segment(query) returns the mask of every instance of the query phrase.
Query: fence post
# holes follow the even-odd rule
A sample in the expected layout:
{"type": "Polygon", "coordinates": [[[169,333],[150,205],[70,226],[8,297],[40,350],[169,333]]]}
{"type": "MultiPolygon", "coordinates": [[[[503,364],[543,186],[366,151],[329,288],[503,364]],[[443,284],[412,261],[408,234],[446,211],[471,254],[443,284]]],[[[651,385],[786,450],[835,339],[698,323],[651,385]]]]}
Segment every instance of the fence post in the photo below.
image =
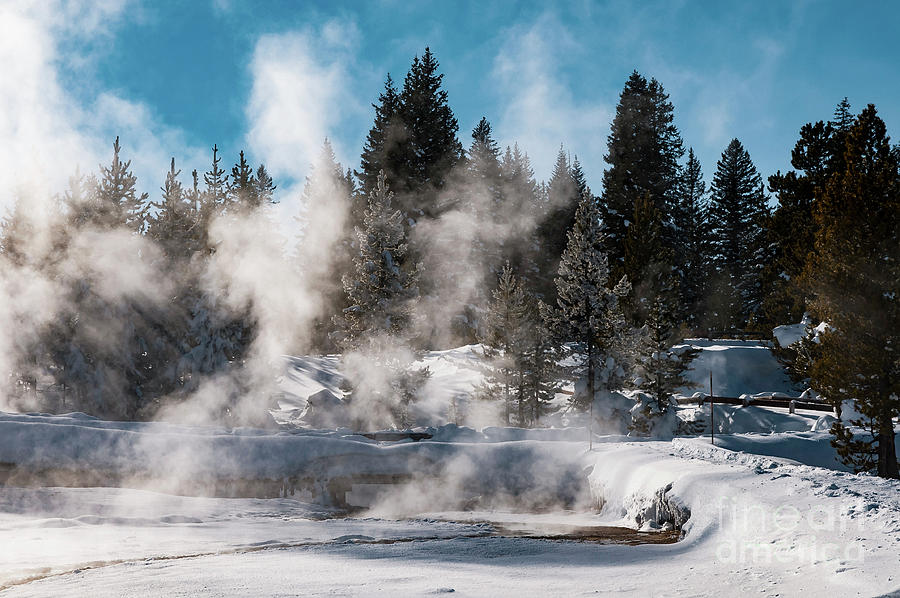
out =
{"type": "Polygon", "coordinates": [[[710,391],[709,395],[710,399],[710,430],[711,444],[715,445],[714,444],[714,408],[713,391],[712,374],[711,369],[709,373],[710,381],[710,391]]]}

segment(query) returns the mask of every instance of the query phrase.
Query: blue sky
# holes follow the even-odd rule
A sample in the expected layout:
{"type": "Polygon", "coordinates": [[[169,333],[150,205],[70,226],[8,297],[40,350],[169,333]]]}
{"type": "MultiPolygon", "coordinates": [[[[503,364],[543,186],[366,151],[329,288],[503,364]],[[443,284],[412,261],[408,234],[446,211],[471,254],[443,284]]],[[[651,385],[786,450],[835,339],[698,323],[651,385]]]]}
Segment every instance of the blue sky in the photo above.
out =
{"type": "MultiPolygon", "coordinates": [[[[121,133],[124,147],[133,149],[138,173],[153,180],[143,185],[154,191],[161,182],[167,156],[174,155],[186,168],[206,169],[208,148],[218,142],[230,164],[239,149],[246,149],[255,162],[268,162],[287,193],[293,181],[301,181],[324,135],[332,139],[343,164],[355,167],[386,72],[401,81],[413,56],[429,44],[439,59],[464,146],[481,115],[489,118],[502,145],[518,142],[532,157],[538,178],[546,177],[560,143],[582,159],[590,184],[599,193],[607,133],[621,88],[632,69],[657,78],[669,92],[686,146],[694,146],[709,180],[720,152],[732,137],[740,138],[764,176],[789,167],[789,154],[802,123],[830,117],[836,102],[847,95],[855,110],[874,102],[893,133],[900,119],[899,39],[900,4],[885,2],[711,2],[453,2],[433,3],[387,0],[379,2],[241,2],[237,0],[166,2],[56,0],[42,10],[13,0],[12,13],[34,25],[38,47],[44,48],[34,94],[53,98],[48,118],[26,105],[26,120],[59,122],[59,126],[34,125],[51,136],[60,128],[87,149],[60,153],[87,160],[82,170],[94,168],[88,156],[102,155],[112,136],[121,133]]],[[[18,132],[12,144],[38,143],[18,132]]]]}

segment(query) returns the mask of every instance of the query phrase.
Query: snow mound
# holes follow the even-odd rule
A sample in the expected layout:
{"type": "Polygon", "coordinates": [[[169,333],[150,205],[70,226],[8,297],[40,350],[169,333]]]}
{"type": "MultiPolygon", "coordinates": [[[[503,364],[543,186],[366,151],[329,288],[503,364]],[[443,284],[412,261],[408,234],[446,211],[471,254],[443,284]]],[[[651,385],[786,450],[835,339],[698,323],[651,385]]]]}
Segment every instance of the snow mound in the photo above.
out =
{"type": "Polygon", "coordinates": [[[710,372],[713,376],[713,395],[738,397],[744,394],[769,394],[777,393],[795,396],[793,384],[781,365],[771,352],[769,345],[758,341],[687,339],[686,343],[701,349],[701,352],[693,362],[691,371],[687,372],[687,378],[696,386],[680,388],[679,393],[683,396],[689,396],[697,390],[708,393],[710,372]]]}

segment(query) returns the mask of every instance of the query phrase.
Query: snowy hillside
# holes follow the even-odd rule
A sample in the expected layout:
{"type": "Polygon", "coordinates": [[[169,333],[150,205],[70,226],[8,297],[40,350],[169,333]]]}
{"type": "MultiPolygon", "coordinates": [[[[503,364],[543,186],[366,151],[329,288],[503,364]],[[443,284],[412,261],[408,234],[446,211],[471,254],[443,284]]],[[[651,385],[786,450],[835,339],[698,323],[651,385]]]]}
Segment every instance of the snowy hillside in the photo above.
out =
{"type": "MultiPolygon", "coordinates": [[[[446,424],[449,404],[487,421],[500,415],[469,398],[480,377],[473,346],[428,354],[422,362],[432,370],[427,396],[416,416],[435,425],[420,430],[431,437],[420,441],[378,442],[347,430],[312,430],[296,426],[309,414],[308,396],[323,410],[337,407],[322,398],[324,390],[341,403],[337,357],[289,358],[271,410],[281,429],[197,427],[165,422],[136,423],[103,421],[83,415],[0,414],[0,591],[6,596],[222,595],[332,594],[336,578],[349,595],[576,595],[601,591],[623,596],[670,595],[878,595],[900,590],[900,482],[846,473],[831,449],[828,414],[748,406],[716,406],[716,447],[704,436],[683,436],[667,442],[596,434],[589,452],[584,422],[573,416],[569,427],[519,428],[446,424]]],[[[695,379],[708,379],[708,369],[729,391],[787,392],[789,388],[770,352],[754,343],[704,341],[695,379]]],[[[703,433],[708,429],[708,407],[680,406],[678,416],[703,433]]]]}
{"type": "MultiPolygon", "coordinates": [[[[502,414],[499,405],[471,400],[474,388],[483,381],[482,363],[479,358],[483,350],[480,345],[470,345],[450,350],[428,352],[416,366],[427,367],[432,374],[423,392],[424,399],[412,407],[412,415],[417,425],[426,426],[456,423],[478,428],[501,424],[502,414]]],[[[713,375],[713,391],[716,395],[737,397],[746,394],[778,394],[796,397],[799,393],[765,343],[755,341],[690,339],[687,343],[702,350],[686,376],[696,386],[680,388],[680,395],[691,396],[697,392],[708,393],[710,371],[713,375]]],[[[306,419],[307,398],[324,390],[337,399],[342,397],[338,355],[321,357],[285,357],[285,372],[280,379],[282,394],[273,402],[272,415],[280,423],[294,423],[309,427],[317,427],[315,418],[306,419]]],[[[555,417],[546,419],[545,425],[572,425],[580,420],[575,414],[565,418],[555,417]]],[[[570,395],[560,392],[555,403],[556,408],[564,409],[570,395]]],[[[338,408],[340,403],[333,401],[323,409],[338,408]]]]}

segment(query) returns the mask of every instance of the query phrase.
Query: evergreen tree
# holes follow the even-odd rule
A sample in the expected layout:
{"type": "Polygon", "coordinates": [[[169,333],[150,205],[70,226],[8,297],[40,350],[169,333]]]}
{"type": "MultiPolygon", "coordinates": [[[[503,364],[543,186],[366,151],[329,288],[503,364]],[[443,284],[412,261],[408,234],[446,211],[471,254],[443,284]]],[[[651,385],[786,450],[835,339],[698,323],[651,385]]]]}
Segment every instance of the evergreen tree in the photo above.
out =
{"type": "Polygon", "coordinates": [[[472,191],[480,196],[479,200],[473,202],[472,208],[480,216],[492,216],[499,208],[503,200],[500,155],[497,142],[493,139],[491,125],[483,116],[472,132],[472,143],[468,152],[467,171],[468,182],[473,187],[472,191]]]}
{"type": "Polygon", "coordinates": [[[269,174],[264,164],[260,164],[257,169],[255,178],[256,184],[256,188],[255,195],[257,203],[257,207],[276,203],[274,193],[277,187],[274,183],[273,179],[269,174]]]}
{"type": "MultiPolygon", "coordinates": [[[[503,180],[498,146],[492,135],[491,124],[483,117],[472,132],[472,143],[469,150],[469,158],[466,163],[464,208],[478,221],[488,225],[493,224],[502,225],[506,219],[504,200],[503,180]]],[[[493,234],[479,236],[476,242],[477,261],[485,266],[490,278],[494,279],[501,268],[502,263],[499,259],[500,248],[493,234]]]]}
{"type": "MultiPolygon", "coordinates": [[[[504,404],[506,425],[510,424],[513,404],[518,402],[520,415],[525,405],[525,392],[522,373],[523,359],[522,353],[530,333],[529,326],[534,317],[522,286],[507,263],[502,271],[486,316],[485,334],[481,341],[484,348],[484,357],[488,364],[485,373],[485,381],[480,390],[480,394],[487,398],[501,398],[504,404]]],[[[520,416],[519,425],[525,425],[520,416]]]]}
{"type": "Polygon", "coordinates": [[[523,280],[523,284],[533,293],[537,291],[536,286],[538,276],[539,244],[533,230],[533,223],[540,221],[539,214],[542,204],[539,200],[538,188],[529,157],[514,144],[513,148],[507,147],[500,164],[502,185],[503,209],[500,218],[501,223],[516,233],[508,235],[502,251],[502,258],[510,263],[513,269],[523,280]]]}
{"type": "Polygon", "coordinates": [[[817,229],[814,251],[806,266],[805,276],[813,293],[813,308],[830,326],[820,337],[819,353],[810,370],[813,387],[836,405],[851,399],[862,416],[850,422],[868,436],[859,437],[839,420],[833,426],[833,443],[843,461],[858,471],[870,471],[889,478],[899,478],[893,419],[900,415],[900,280],[900,157],[896,148],[891,148],[884,123],[870,104],[848,131],[842,167],[829,178],[813,212],[817,229]]]}
{"type": "Polygon", "coordinates": [[[18,267],[22,267],[33,263],[35,257],[29,249],[29,243],[35,235],[35,227],[29,213],[26,199],[21,196],[17,196],[11,208],[0,222],[0,255],[10,264],[18,267]]]}
{"type": "Polygon", "coordinates": [[[481,339],[487,364],[484,383],[479,393],[486,398],[503,398],[506,423],[510,425],[513,413],[518,426],[529,426],[536,423],[557,391],[556,381],[559,374],[551,339],[540,317],[539,302],[526,291],[507,263],[500,273],[492,301],[488,307],[484,335],[481,339]]]}
{"type": "Polygon", "coordinates": [[[443,188],[451,171],[463,158],[462,146],[457,138],[458,122],[447,102],[447,91],[441,88],[443,75],[438,73],[439,63],[427,46],[421,58],[416,56],[405,78],[400,97],[400,119],[405,129],[406,137],[400,146],[400,159],[393,184],[397,192],[400,207],[408,218],[436,217],[444,209],[437,204],[437,192],[443,188]]]}
{"type": "MultiPolygon", "coordinates": [[[[559,382],[562,372],[558,362],[559,352],[555,346],[553,336],[541,318],[537,317],[532,322],[529,340],[522,355],[523,372],[522,377],[524,389],[523,400],[519,402],[518,409],[519,421],[524,425],[532,426],[538,423],[540,417],[549,411],[550,405],[559,390],[559,382]]],[[[548,306],[530,294],[526,298],[535,306],[533,312],[536,315],[547,313],[548,306]]]]}
{"type": "Polygon", "coordinates": [[[212,149],[213,153],[212,158],[212,162],[210,170],[204,173],[204,181],[206,185],[206,202],[207,206],[206,211],[211,212],[223,210],[227,202],[227,197],[230,186],[227,173],[220,167],[221,159],[218,155],[218,149],[216,144],[212,149]]]}
{"type": "Polygon", "coordinates": [[[443,263],[440,271],[432,274],[429,281],[437,284],[431,294],[440,295],[440,288],[458,288],[461,281],[469,281],[470,294],[462,310],[454,320],[455,343],[464,344],[473,342],[483,327],[484,314],[503,262],[503,234],[497,234],[498,229],[506,225],[505,202],[498,146],[492,135],[491,124],[483,117],[472,132],[472,142],[467,160],[457,190],[460,202],[458,216],[480,224],[471,229],[474,234],[467,245],[460,248],[464,253],[458,263],[443,263]],[[480,265],[482,276],[472,281],[471,263],[480,265]]]}
{"type": "Polygon", "coordinates": [[[561,146],[548,184],[546,214],[537,229],[537,235],[540,246],[541,267],[541,280],[539,284],[539,292],[551,304],[555,302],[556,294],[554,279],[559,267],[560,260],[567,244],[567,235],[574,222],[577,209],[586,186],[579,192],[579,186],[583,181],[576,182],[573,176],[573,170],[563,146],[561,146]]]}
{"type": "Polygon", "coordinates": [[[229,190],[230,186],[227,173],[220,167],[221,159],[218,154],[218,148],[215,144],[212,149],[212,162],[209,170],[204,173],[203,177],[205,189],[198,198],[198,225],[196,230],[199,237],[197,241],[201,247],[204,247],[207,253],[212,253],[215,249],[212,245],[209,238],[209,228],[214,218],[224,212],[229,202],[229,190]]]}
{"type": "Polygon", "coordinates": [[[766,236],[766,227],[769,214],[766,195],[761,178],[748,153],[737,139],[732,139],[718,162],[711,190],[710,217],[712,235],[713,263],[716,270],[716,283],[712,307],[719,327],[724,330],[744,328],[759,309],[762,299],[761,273],[769,258],[769,248],[766,236]]]}
{"type": "Polygon", "coordinates": [[[146,222],[148,194],[138,195],[136,191],[136,176],[130,171],[131,161],[122,161],[120,157],[121,147],[117,136],[113,146],[113,159],[108,167],[101,166],[101,175],[96,191],[96,198],[91,204],[86,219],[95,225],[104,228],[123,226],[137,233],[143,232],[146,222]]]}
{"type": "Polygon", "coordinates": [[[412,320],[412,308],[418,294],[417,282],[418,270],[406,271],[400,267],[409,249],[400,213],[392,206],[393,194],[386,186],[386,178],[382,176],[370,197],[365,216],[365,228],[357,231],[360,250],[354,261],[354,274],[345,278],[343,283],[350,305],[344,312],[341,324],[344,334],[343,345],[351,349],[360,347],[368,338],[384,335],[400,338],[408,337],[412,320]]]}
{"type": "Polygon", "coordinates": [[[783,174],[779,172],[769,177],[769,190],[775,194],[778,204],[772,216],[769,229],[769,239],[773,247],[773,259],[763,274],[765,288],[767,292],[763,308],[764,321],[771,326],[799,320],[807,310],[808,291],[800,285],[808,254],[813,246],[816,230],[813,214],[816,197],[821,194],[828,179],[836,172],[842,169],[846,134],[854,119],[845,97],[835,110],[835,120],[827,123],[821,121],[804,125],[800,131],[800,138],[791,152],[791,164],[795,170],[783,174]]]}
{"type": "Polygon", "coordinates": [[[844,97],[837,105],[833,114],[833,119],[829,122],[835,130],[842,132],[848,132],[855,122],[855,118],[852,112],[850,104],[847,97],[844,97]]]}
{"type": "Polygon", "coordinates": [[[191,236],[196,223],[193,218],[192,208],[186,197],[182,184],[178,179],[181,171],[176,171],[173,157],[162,191],[162,196],[160,202],[150,202],[151,206],[156,209],[156,213],[150,216],[147,233],[149,237],[159,244],[165,253],[170,259],[189,258],[193,248],[191,236]]]}
{"type": "Polygon", "coordinates": [[[408,250],[401,213],[392,206],[393,193],[388,190],[383,173],[369,199],[364,221],[365,228],[357,230],[359,252],[354,259],[354,273],[344,277],[343,282],[349,305],[336,323],[342,332],[340,343],[346,352],[365,355],[369,362],[363,373],[349,375],[347,381],[351,389],[351,398],[361,395],[379,411],[382,419],[388,417],[393,425],[408,425],[407,412],[409,403],[417,398],[418,390],[428,376],[428,369],[412,369],[410,356],[398,353],[397,347],[407,342],[412,334],[413,308],[418,296],[418,268],[406,270],[400,267],[408,250]],[[374,368],[382,372],[374,383],[368,373],[374,368]]]}
{"type": "Polygon", "coordinates": [[[620,272],[624,253],[623,245],[629,218],[634,211],[634,201],[648,193],[659,211],[663,214],[666,230],[667,247],[674,243],[671,221],[679,175],[678,163],[684,152],[680,135],[674,123],[673,107],[661,84],[654,79],[649,81],[634,70],[622,91],[608,138],[608,153],[605,159],[609,167],[604,173],[601,215],[606,234],[606,248],[614,273],[620,272]]]}
{"type": "Polygon", "coordinates": [[[245,158],[243,150],[239,152],[239,160],[233,167],[231,173],[231,177],[226,196],[227,206],[232,206],[238,209],[252,209],[260,206],[259,187],[252,168],[245,158]]]}
{"type": "Polygon", "coordinates": [[[699,161],[691,148],[688,153],[688,159],[682,170],[677,189],[675,209],[672,216],[674,230],[678,240],[674,247],[674,263],[677,269],[680,304],[679,314],[691,329],[696,329],[704,323],[704,304],[708,291],[710,243],[711,244],[708,200],[706,188],[699,161]]]}
{"type": "Polygon", "coordinates": [[[648,195],[636,202],[634,215],[625,240],[624,268],[629,279],[634,281],[630,318],[639,333],[636,338],[635,357],[635,386],[650,395],[655,404],[645,405],[644,410],[636,419],[640,433],[650,433],[653,420],[672,411],[671,397],[678,388],[689,385],[684,373],[699,351],[689,348],[677,347],[684,339],[679,316],[679,297],[677,281],[671,262],[671,251],[664,246],[662,217],[648,195]]]}
{"type": "Polygon", "coordinates": [[[368,134],[361,158],[361,170],[356,172],[362,192],[365,196],[374,191],[380,171],[385,173],[386,183],[389,187],[394,185],[395,174],[398,170],[400,146],[408,136],[400,117],[401,99],[389,73],[385,82],[384,90],[379,96],[379,103],[372,105],[375,110],[375,118],[374,123],[368,134]]]}
{"type": "Polygon", "coordinates": [[[617,405],[611,393],[623,387],[628,366],[623,341],[629,333],[621,307],[631,289],[625,277],[612,290],[608,288],[609,264],[603,247],[604,239],[596,199],[587,191],[581,199],[574,224],[568,235],[568,244],[561,260],[557,280],[557,307],[546,312],[546,319],[560,346],[565,346],[569,355],[581,361],[577,371],[579,377],[572,405],[583,410],[597,403],[614,423],[624,421],[626,411],[617,405]]]}
{"type": "Polygon", "coordinates": [[[336,349],[330,338],[333,331],[332,322],[348,305],[341,280],[353,272],[353,253],[358,244],[354,242],[354,231],[351,223],[352,195],[352,180],[344,176],[341,165],[337,163],[330,141],[326,138],[321,151],[308,174],[301,196],[301,214],[295,218],[301,228],[301,254],[302,261],[299,265],[307,284],[318,290],[323,301],[321,314],[315,319],[312,346],[320,351],[332,351],[336,349]]]}

